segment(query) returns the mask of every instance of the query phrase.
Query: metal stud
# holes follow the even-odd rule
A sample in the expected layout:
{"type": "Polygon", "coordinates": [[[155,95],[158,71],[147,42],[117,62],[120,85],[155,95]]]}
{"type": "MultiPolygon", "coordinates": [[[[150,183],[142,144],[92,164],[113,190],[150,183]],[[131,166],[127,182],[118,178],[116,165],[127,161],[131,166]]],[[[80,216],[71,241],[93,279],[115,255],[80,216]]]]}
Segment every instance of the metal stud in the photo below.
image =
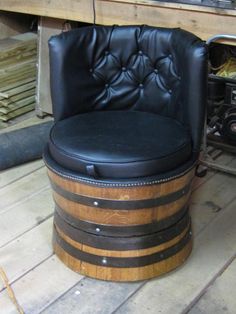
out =
{"type": "Polygon", "coordinates": [[[95,201],[92,203],[96,206],[98,206],[98,202],[96,201],[95,201]]]}
{"type": "Polygon", "coordinates": [[[96,228],[96,232],[100,232],[100,228],[96,228]]]}
{"type": "Polygon", "coordinates": [[[102,260],[102,264],[107,264],[107,259],[104,257],[102,260]]]}

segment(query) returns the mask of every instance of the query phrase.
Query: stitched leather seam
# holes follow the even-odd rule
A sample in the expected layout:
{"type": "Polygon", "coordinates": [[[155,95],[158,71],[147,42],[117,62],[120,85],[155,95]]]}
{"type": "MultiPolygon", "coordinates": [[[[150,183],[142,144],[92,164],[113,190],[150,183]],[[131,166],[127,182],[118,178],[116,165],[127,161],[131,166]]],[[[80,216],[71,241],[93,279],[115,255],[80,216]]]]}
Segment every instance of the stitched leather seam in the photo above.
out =
{"type": "Polygon", "coordinates": [[[78,176],[73,176],[65,174],[63,172],[56,170],[49,165],[48,164],[44,158],[44,161],[47,167],[53,172],[65,178],[70,179],[74,181],[81,182],[93,185],[111,187],[126,187],[141,186],[152,185],[167,182],[171,180],[173,180],[185,175],[188,172],[195,167],[198,161],[195,161],[192,166],[187,169],[179,174],[174,176],[169,177],[164,179],[156,180],[151,181],[147,182],[127,183],[102,183],[87,179],[82,178],[78,176]]]}

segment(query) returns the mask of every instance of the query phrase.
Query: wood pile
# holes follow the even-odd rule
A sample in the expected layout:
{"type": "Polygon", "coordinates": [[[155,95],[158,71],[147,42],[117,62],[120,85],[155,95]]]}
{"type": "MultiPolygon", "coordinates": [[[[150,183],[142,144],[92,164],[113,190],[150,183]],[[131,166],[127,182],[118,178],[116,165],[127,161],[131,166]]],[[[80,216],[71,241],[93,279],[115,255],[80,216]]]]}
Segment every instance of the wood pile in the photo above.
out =
{"type": "Polygon", "coordinates": [[[35,109],[36,71],[37,43],[37,35],[33,33],[25,33],[0,40],[0,121],[8,122],[11,119],[35,109]]]}

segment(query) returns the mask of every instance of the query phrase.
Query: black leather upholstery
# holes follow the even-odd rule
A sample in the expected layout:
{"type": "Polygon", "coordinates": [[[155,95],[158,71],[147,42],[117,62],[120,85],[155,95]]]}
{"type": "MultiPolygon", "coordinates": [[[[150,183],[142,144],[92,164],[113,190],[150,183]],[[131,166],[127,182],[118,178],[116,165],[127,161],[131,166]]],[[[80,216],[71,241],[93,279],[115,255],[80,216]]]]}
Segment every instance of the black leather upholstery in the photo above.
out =
{"type": "Polygon", "coordinates": [[[49,42],[50,54],[51,88],[54,116],[57,122],[53,129],[49,143],[50,153],[54,160],[66,168],[83,173],[87,171],[100,176],[118,178],[152,175],[167,171],[194,157],[196,159],[199,152],[203,126],[205,108],[207,81],[207,49],[204,43],[195,36],[185,31],[178,29],[168,29],[145,26],[91,26],[70,31],[51,38],[49,42]],[[105,137],[106,130],[110,129],[113,124],[119,132],[114,129],[105,137]],[[122,138],[122,150],[118,151],[117,146],[122,138]],[[99,134],[105,139],[96,142],[96,138],[99,134]],[[137,127],[136,120],[142,124],[142,129],[137,127]],[[97,129],[90,128],[92,120],[97,129]],[[143,113],[143,118],[138,117],[143,113]],[[74,136],[71,140],[69,135],[74,136]]]}
{"type": "Polygon", "coordinates": [[[85,174],[74,171],[75,170],[68,169],[62,166],[52,158],[52,157],[47,144],[44,151],[44,160],[48,168],[52,171],[67,179],[74,181],[86,183],[90,185],[108,187],[125,187],[136,186],[151,185],[155,184],[169,181],[182,176],[196,166],[197,162],[195,154],[186,162],[182,164],[178,167],[174,169],[164,173],[154,174],[150,176],[145,177],[118,179],[120,178],[101,178],[103,177],[94,178],[93,176],[89,176],[85,174]]]}
{"type": "Polygon", "coordinates": [[[176,120],[150,113],[134,111],[106,111],[96,112],[80,114],[73,117],[56,123],[51,132],[49,146],[50,153],[53,159],[68,169],[74,170],[80,173],[101,177],[126,178],[149,176],[155,173],[163,173],[175,168],[189,159],[191,155],[191,138],[187,129],[176,120]]]}

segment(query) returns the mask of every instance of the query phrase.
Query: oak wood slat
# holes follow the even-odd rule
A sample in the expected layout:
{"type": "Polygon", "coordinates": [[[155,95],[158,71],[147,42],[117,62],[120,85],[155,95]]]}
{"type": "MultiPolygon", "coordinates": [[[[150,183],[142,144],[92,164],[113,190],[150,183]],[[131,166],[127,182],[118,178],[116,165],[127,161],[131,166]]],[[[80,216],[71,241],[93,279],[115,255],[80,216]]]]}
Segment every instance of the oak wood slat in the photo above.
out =
{"type": "Polygon", "coordinates": [[[191,169],[180,177],[147,185],[141,183],[139,186],[133,186],[121,187],[115,183],[111,186],[99,186],[66,178],[48,169],[48,173],[53,191],[53,195],[56,205],[54,223],[54,251],[65,264],[74,270],[88,276],[105,280],[122,281],[135,281],[150,278],[171,270],[183,263],[191,251],[192,243],[191,237],[186,238],[191,231],[191,226],[186,230],[179,230],[179,223],[186,214],[191,192],[191,187],[195,169],[191,169]],[[162,238],[162,232],[165,228],[170,235],[166,238],[162,238]],[[157,244],[159,237],[163,242],[157,244]],[[103,258],[109,258],[104,262],[103,258]]]}

